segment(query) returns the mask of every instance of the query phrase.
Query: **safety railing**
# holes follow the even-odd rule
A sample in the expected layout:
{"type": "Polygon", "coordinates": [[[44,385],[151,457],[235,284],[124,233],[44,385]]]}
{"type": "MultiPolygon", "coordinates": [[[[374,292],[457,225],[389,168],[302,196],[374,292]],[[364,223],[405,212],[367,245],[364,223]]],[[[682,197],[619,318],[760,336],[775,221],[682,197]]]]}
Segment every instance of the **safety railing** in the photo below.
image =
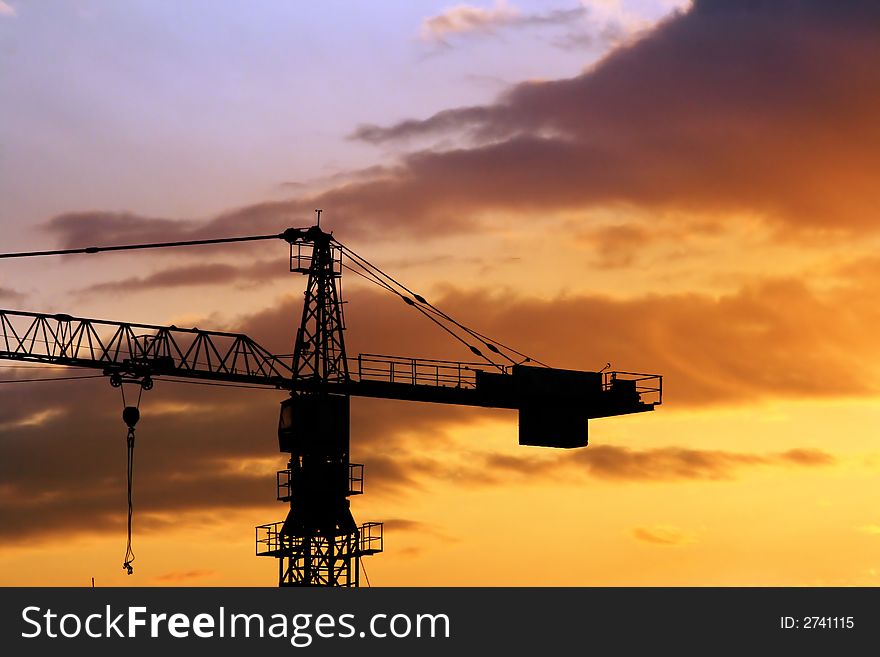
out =
{"type": "Polygon", "coordinates": [[[378,522],[367,522],[359,527],[359,552],[362,556],[366,556],[378,553],[384,551],[384,523],[378,522]]]}
{"type": "Polygon", "coordinates": [[[603,390],[613,395],[629,396],[636,395],[641,403],[658,405],[662,404],[662,375],[615,371],[603,372],[603,390]]]}
{"type": "Polygon", "coordinates": [[[284,522],[276,522],[267,524],[256,526],[256,556],[277,556],[280,554],[281,546],[280,532],[284,522]]]}
{"type": "Polygon", "coordinates": [[[363,494],[364,488],[364,464],[350,463],[349,466],[349,488],[348,495],[354,495],[363,494]]]}
{"type": "Polygon", "coordinates": [[[476,384],[476,370],[485,369],[485,365],[450,361],[410,358],[372,354],[361,354],[356,358],[350,359],[350,372],[356,374],[359,381],[377,381],[413,385],[460,388],[474,388],[476,384]]]}
{"type": "MultiPolygon", "coordinates": [[[[294,272],[308,274],[311,268],[314,252],[314,245],[307,242],[292,242],[290,245],[290,272],[294,272]]],[[[342,251],[337,247],[331,245],[331,255],[332,261],[331,272],[334,277],[338,277],[342,275],[342,251]]]]}
{"type": "Polygon", "coordinates": [[[285,502],[289,501],[291,497],[291,485],[292,473],[290,469],[285,469],[276,472],[277,494],[277,500],[285,502]]]}
{"type": "MultiPolygon", "coordinates": [[[[276,557],[298,550],[304,541],[301,537],[282,535],[283,522],[277,522],[256,526],[255,530],[256,536],[256,556],[269,556],[276,557]]],[[[366,522],[358,528],[358,552],[362,557],[382,552],[384,548],[384,523],[378,522],[366,522]]]]}
{"type": "MultiPolygon", "coordinates": [[[[347,496],[363,494],[364,488],[364,465],[357,463],[348,463],[348,483],[347,496]]],[[[285,502],[290,501],[292,492],[292,484],[293,474],[290,469],[278,470],[276,474],[277,494],[277,500],[285,502]]]]}

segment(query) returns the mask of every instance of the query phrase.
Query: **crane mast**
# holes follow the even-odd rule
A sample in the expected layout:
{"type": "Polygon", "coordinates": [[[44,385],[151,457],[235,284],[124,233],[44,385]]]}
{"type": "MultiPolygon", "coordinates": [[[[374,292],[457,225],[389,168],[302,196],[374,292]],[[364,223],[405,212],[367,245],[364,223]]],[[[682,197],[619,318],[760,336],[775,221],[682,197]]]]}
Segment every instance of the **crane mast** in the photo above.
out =
{"type": "MultiPolygon", "coordinates": [[[[350,509],[350,497],[363,493],[364,465],[350,462],[350,401],[353,396],[518,410],[520,445],[578,449],[587,445],[589,419],[650,411],[663,402],[661,375],[606,371],[590,372],[535,366],[527,361],[498,366],[471,344],[469,350],[488,362],[472,363],[365,354],[349,358],[344,343],[345,326],[340,287],[344,255],[362,267],[370,264],[318,227],[291,228],[274,235],[0,255],[18,257],[248,241],[280,238],[290,245],[290,271],[308,275],[293,357],[275,355],[245,334],[81,318],[66,315],[0,310],[0,359],[100,369],[115,387],[126,381],[138,381],[145,390],[152,387],[154,377],[171,377],[264,386],[287,391],[290,396],[281,402],[278,436],[280,452],[289,454],[288,467],[276,474],[277,499],[290,505],[285,520],[256,527],[256,554],[278,559],[278,586],[359,587],[362,557],[384,551],[383,523],[370,522],[357,526],[350,509]]],[[[412,307],[426,306],[482,342],[492,353],[501,354],[496,344],[456,322],[402,285],[405,294],[382,284],[412,307]]]]}
{"type": "Polygon", "coordinates": [[[350,511],[349,496],[363,491],[353,483],[363,484],[362,466],[350,463],[350,396],[346,387],[350,380],[345,348],[343,315],[337,283],[341,275],[341,255],[329,235],[316,226],[306,232],[305,254],[302,242],[291,243],[291,271],[308,274],[301,321],[297,334],[292,367],[294,382],[303,384],[304,390],[291,390],[290,398],[282,402],[278,433],[280,451],[291,454],[288,469],[278,473],[278,499],[289,502],[290,508],[285,521],[257,527],[258,555],[277,557],[279,564],[279,586],[306,586],[357,587],[360,579],[360,556],[381,551],[381,524],[373,523],[359,530],[350,511]]]}

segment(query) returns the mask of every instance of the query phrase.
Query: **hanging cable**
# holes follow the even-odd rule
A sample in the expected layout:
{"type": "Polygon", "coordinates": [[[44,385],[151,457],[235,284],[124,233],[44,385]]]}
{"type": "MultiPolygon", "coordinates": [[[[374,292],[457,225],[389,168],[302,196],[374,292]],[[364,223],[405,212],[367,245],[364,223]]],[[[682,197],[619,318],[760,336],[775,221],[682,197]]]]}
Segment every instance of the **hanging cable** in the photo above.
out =
{"type": "Polygon", "coordinates": [[[127,405],[125,397],[124,382],[119,385],[122,393],[123,407],[122,417],[127,427],[126,447],[127,452],[127,536],[126,551],[123,564],[123,568],[129,575],[133,574],[133,564],[135,557],[132,547],[132,529],[133,507],[132,495],[133,483],[133,472],[135,437],[135,426],[140,418],[139,407],[143,391],[148,378],[138,383],[139,387],[136,405],[132,406],[127,405]]]}
{"type": "Polygon", "coordinates": [[[132,491],[133,470],[135,435],[134,427],[129,425],[127,437],[127,534],[126,552],[124,559],[123,567],[129,575],[133,574],[133,563],[135,559],[135,555],[132,548],[132,518],[133,514],[132,491]]]}

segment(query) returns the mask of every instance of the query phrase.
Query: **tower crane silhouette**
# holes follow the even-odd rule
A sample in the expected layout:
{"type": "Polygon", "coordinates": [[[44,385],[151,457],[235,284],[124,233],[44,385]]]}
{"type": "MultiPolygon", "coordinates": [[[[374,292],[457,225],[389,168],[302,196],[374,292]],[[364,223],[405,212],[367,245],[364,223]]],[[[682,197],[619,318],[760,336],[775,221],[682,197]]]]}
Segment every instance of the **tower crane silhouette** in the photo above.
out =
{"type": "MultiPolygon", "coordinates": [[[[292,355],[275,355],[244,334],[73,317],[69,315],[0,310],[0,359],[99,369],[115,387],[134,382],[147,391],[157,378],[182,378],[270,387],[290,393],[281,403],[278,437],[280,451],[291,455],[287,469],[277,472],[277,499],[290,504],[285,520],[256,527],[256,553],[278,559],[278,586],[360,586],[361,558],[384,550],[383,523],[356,524],[350,509],[350,497],[363,492],[363,466],[349,461],[350,398],[354,396],[518,410],[520,445],[578,449],[588,444],[588,419],[651,411],[662,402],[662,376],[603,370],[593,372],[551,368],[458,322],[316,225],[307,228],[290,228],[279,234],[2,254],[0,258],[80,254],[279,239],[289,243],[290,271],[308,275],[301,318],[292,355]],[[343,268],[366,279],[398,297],[463,343],[481,362],[458,362],[368,354],[349,357],[345,347],[345,325],[339,289],[343,268]]],[[[138,410],[127,406],[124,419],[129,429],[129,542],[131,527],[131,455],[138,410]]],[[[125,567],[132,572],[128,553],[125,567]]]]}

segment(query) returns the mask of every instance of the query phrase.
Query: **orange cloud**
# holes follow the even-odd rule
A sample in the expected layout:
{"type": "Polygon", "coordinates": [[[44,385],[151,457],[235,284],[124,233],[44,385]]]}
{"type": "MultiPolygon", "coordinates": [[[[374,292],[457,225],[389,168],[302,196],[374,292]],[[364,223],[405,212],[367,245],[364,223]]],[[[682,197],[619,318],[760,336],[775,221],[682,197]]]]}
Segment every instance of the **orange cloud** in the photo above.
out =
{"type": "Polygon", "coordinates": [[[441,13],[424,19],[421,30],[421,36],[424,40],[433,41],[442,41],[451,34],[462,34],[477,31],[491,32],[494,28],[510,24],[518,19],[521,15],[519,11],[503,2],[498,2],[495,7],[488,9],[464,4],[460,4],[447,9],[441,13]]]}
{"type": "Polygon", "coordinates": [[[449,36],[479,33],[492,33],[497,29],[513,27],[521,27],[566,24],[585,16],[587,12],[583,7],[555,10],[544,13],[535,13],[527,14],[501,0],[493,7],[488,9],[465,4],[459,4],[446,9],[441,13],[424,19],[421,26],[421,38],[426,41],[446,43],[449,36]]]}
{"type": "Polygon", "coordinates": [[[666,546],[678,546],[693,543],[695,540],[692,534],[674,527],[657,525],[652,527],[638,527],[633,529],[632,534],[637,540],[657,545],[666,546]]]}
{"type": "Polygon", "coordinates": [[[493,472],[508,471],[522,475],[539,477],[550,472],[559,473],[565,469],[571,474],[586,474],[603,479],[621,481],[668,481],[733,479],[736,470],[743,467],[766,466],[828,466],[836,462],[833,456],[820,450],[792,450],[799,455],[792,459],[792,452],[761,454],[668,447],[640,450],[610,445],[593,445],[587,449],[546,457],[491,454],[486,456],[481,471],[493,472]]]}

